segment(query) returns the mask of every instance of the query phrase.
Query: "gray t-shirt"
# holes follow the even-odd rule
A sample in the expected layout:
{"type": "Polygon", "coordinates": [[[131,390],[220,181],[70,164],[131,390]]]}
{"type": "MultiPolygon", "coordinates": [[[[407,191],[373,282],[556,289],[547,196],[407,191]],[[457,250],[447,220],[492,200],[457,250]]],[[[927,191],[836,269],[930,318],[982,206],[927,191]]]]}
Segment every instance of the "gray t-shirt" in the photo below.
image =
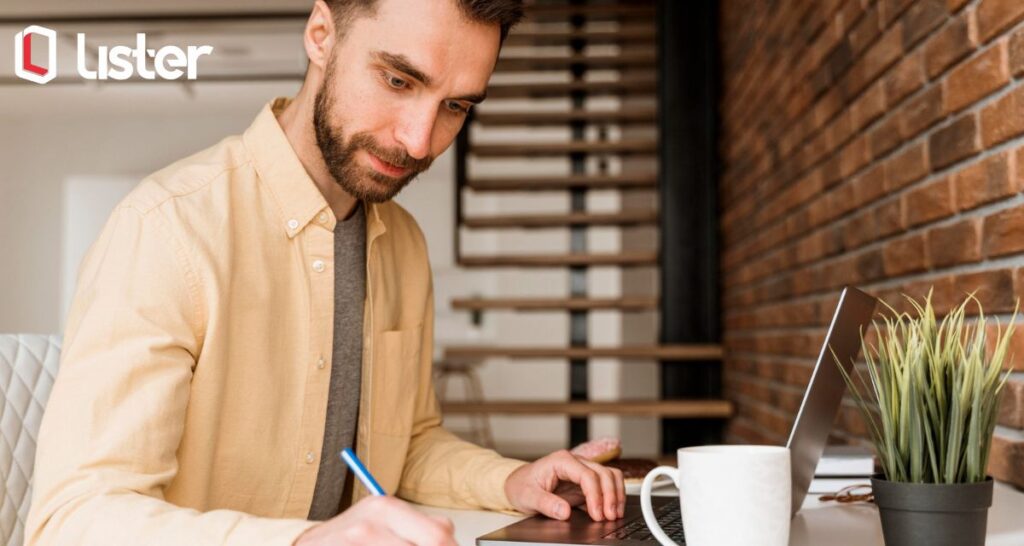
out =
{"type": "Polygon", "coordinates": [[[338,455],[344,447],[354,447],[360,395],[364,301],[366,284],[366,224],[363,204],[359,203],[354,213],[346,220],[337,222],[334,232],[334,267],[335,273],[333,350],[324,439],[313,499],[308,517],[312,520],[326,520],[345,510],[350,499],[343,499],[347,480],[351,480],[346,466],[338,455]]]}

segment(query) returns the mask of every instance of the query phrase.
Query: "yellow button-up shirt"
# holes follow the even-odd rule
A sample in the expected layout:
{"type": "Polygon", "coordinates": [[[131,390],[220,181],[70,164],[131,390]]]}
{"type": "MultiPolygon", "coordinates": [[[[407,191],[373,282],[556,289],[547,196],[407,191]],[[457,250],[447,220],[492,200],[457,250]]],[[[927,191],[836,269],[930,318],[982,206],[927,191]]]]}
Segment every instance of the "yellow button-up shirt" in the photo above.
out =
{"type": "MultiPolygon", "coordinates": [[[[83,261],[65,335],[61,366],[41,426],[26,537],[28,544],[289,544],[314,522],[306,521],[315,486],[324,432],[333,340],[333,229],[337,219],[296,156],[274,116],[288,101],[279,99],[266,106],[243,135],[235,136],[149,176],[119,204],[83,261]]],[[[444,429],[431,378],[433,291],[425,241],[412,216],[392,202],[367,205],[367,261],[361,398],[357,437],[358,454],[386,490],[414,502],[453,507],[512,510],[503,488],[507,475],[522,464],[460,440],[444,429]]],[[[352,502],[369,494],[357,484],[352,502]]]]}

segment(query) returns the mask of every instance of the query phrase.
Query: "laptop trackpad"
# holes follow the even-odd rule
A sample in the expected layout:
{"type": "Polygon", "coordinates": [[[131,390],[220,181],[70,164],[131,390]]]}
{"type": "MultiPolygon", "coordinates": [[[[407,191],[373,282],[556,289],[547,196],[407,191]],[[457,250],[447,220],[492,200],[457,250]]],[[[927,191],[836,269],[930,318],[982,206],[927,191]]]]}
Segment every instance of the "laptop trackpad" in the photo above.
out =
{"type": "MultiPolygon", "coordinates": [[[[597,522],[593,521],[584,509],[574,508],[568,521],[554,520],[541,515],[531,517],[484,536],[477,538],[477,544],[483,546],[494,544],[518,543],[562,545],[578,545],[599,543],[606,536],[632,519],[642,516],[638,496],[628,496],[624,518],[618,520],[597,522]]],[[[665,502],[678,502],[678,497],[653,497],[653,506],[659,506],[665,502]]]]}

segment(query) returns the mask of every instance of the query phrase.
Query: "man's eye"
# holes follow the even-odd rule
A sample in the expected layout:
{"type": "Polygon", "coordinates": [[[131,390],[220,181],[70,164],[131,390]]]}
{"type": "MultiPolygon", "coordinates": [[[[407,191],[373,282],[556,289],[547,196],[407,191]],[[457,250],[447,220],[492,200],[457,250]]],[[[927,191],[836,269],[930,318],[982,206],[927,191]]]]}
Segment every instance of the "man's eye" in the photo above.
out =
{"type": "Polygon", "coordinates": [[[454,112],[463,114],[468,113],[469,109],[468,107],[464,107],[460,104],[456,102],[448,102],[449,109],[454,112]]]}
{"type": "Polygon", "coordinates": [[[401,89],[407,87],[407,83],[402,79],[388,73],[384,73],[384,77],[389,86],[397,89],[401,89]]]}

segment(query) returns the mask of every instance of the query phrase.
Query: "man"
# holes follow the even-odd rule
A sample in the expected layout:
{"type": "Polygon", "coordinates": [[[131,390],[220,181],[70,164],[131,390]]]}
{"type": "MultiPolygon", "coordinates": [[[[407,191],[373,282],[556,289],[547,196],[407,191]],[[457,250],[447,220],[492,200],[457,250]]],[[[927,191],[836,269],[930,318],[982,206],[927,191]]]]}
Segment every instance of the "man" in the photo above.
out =
{"type": "Polygon", "coordinates": [[[481,101],[505,34],[521,15],[520,0],[317,0],[302,36],[310,67],[296,99],[272,101],[246,132],[149,176],[119,204],[83,263],[67,329],[61,367],[39,434],[33,502],[26,533],[28,544],[454,544],[451,523],[423,515],[395,497],[369,497],[338,462],[338,449],[352,445],[387,491],[410,501],[446,506],[540,513],[564,520],[579,502],[595,520],[621,518],[624,505],[622,474],[560,451],[527,465],[462,441],[444,430],[431,379],[433,297],[425,243],[413,219],[389,199],[451,144],[473,103],[481,101]]]}

